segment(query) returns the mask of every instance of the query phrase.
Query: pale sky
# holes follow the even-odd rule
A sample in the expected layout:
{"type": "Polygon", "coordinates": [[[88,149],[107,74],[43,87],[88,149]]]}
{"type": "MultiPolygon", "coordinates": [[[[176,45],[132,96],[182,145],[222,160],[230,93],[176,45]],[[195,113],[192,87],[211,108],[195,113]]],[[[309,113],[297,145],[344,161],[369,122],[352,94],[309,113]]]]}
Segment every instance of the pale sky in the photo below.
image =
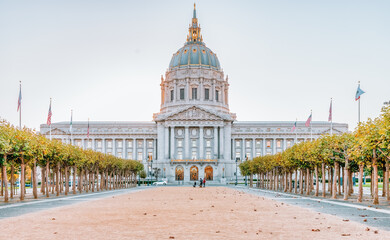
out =
{"type": "MultiPolygon", "coordinates": [[[[52,111],[52,122],[69,121],[71,108],[74,112],[73,121],[85,121],[89,118],[93,121],[152,121],[152,114],[160,110],[160,76],[165,74],[173,53],[183,46],[191,19],[194,1],[178,0],[131,1],[127,0],[105,1],[94,0],[84,1],[71,0],[63,1],[0,1],[0,117],[18,125],[17,104],[20,79],[22,83],[22,124],[39,130],[39,125],[46,122],[50,97],[53,98],[52,111]]],[[[213,50],[217,55],[225,74],[229,75],[230,89],[230,110],[236,113],[238,121],[285,121],[306,120],[312,108],[314,121],[327,121],[329,109],[330,97],[334,97],[333,122],[349,123],[351,131],[357,124],[357,104],[354,100],[358,80],[365,92],[361,102],[361,120],[378,116],[384,101],[390,101],[390,1],[345,0],[307,1],[294,0],[264,1],[204,1],[197,1],[197,14],[206,46],[213,50]]]]}

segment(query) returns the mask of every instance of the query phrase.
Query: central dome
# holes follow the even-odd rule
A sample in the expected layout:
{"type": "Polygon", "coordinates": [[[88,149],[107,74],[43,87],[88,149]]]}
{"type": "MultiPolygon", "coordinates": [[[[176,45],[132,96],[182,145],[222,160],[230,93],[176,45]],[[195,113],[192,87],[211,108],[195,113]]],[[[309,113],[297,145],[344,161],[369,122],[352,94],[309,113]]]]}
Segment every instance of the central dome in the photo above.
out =
{"type": "Polygon", "coordinates": [[[180,48],[173,56],[170,62],[169,69],[170,70],[186,68],[195,67],[207,68],[216,70],[220,70],[220,64],[218,59],[215,53],[214,53],[202,43],[198,42],[197,43],[193,42],[187,42],[184,47],[180,48]]]}
{"type": "Polygon", "coordinates": [[[173,55],[169,66],[169,70],[197,67],[212,69],[217,70],[221,70],[219,61],[215,53],[205,46],[203,39],[200,33],[200,28],[198,24],[198,20],[196,16],[195,4],[193,14],[192,23],[189,28],[189,33],[186,44],[181,48],[173,55]]]}

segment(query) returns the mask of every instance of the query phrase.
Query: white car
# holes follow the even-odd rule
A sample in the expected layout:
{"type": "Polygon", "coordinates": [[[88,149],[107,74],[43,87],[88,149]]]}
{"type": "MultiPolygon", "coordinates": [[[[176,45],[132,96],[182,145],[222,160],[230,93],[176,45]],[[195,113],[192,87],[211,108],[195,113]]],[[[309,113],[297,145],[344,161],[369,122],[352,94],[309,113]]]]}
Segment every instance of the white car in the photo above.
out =
{"type": "Polygon", "coordinates": [[[161,181],[163,180],[155,182],[152,184],[157,186],[160,185],[167,185],[167,182],[165,181],[161,181]]]}

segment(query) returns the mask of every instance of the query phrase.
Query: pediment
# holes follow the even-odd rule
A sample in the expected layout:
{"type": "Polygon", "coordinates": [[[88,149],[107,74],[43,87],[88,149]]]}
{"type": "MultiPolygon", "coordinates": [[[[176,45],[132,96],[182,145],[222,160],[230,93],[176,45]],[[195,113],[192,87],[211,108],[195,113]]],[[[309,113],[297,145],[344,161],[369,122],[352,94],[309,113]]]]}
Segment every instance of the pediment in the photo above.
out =
{"type": "Polygon", "coordinates": [[[223,120],[223,118],[217,115],[205,110],[201,109],[197,107],[194,106],[189,108],[175,113],[167,117],[166,120],[223,120]]]}
{"type": "MultiPolygon", "coordinates": [[[[52,129],[51,134],[54,135],[66,135],[69,134],[64,131],[60,129],[56,128],[54,129],[52,129]]],[[[50,131],[48,131],[44,134],[50,134],[50,131]]]]}

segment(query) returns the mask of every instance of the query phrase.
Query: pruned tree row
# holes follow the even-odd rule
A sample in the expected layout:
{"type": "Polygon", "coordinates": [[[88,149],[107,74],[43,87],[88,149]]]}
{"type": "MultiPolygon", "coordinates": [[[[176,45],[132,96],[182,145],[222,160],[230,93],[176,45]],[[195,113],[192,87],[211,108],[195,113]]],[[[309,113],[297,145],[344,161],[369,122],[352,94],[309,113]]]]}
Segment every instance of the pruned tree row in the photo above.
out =
{"type": "Polygon", "coordinates": [[[1,178],[1,194],[5,202],[14,197],[16,178],[20,172],[20,200],[24,200],[25,194],[26,168],[31,169],[33,193],[34,198],[38,198],[39,193],[48,197],[52,194],[56,195],[81,192],[109,190],[114,189],[126,188],[135,186],[137,173],[143,170],[143,165],[138,161],[122,159],[114,156],[90,150],[84,150],[78,147],[63,143],[57,140],[49,140],[45,136],[38,134],[27,128],[20,129],[16,128],[5,121],[0,121],[0,156],[1,178]],[[39,166],[42,178],[40,192],[38,193],[38,189],[37,170],[39,166]]]}
{"type": "Polygon", "coordinates": [[[353,174],[355,173],[359,175],[358,186],[358,202],[362,202],[363,194],[363,173],[369,173],[371,180],[371,193],[374,205],[379,203],[378,186],[379,171],[383,172],[383,185],[382,196],[386,197],[387,201],[390,201],[389,180],[390,140],[390,107],[382,109],[381,115],[375,119],[370,119],[366,122],[360,123],[354,132],[340,135],[324,135],[316,140],[298,143],[278,154],[262,156],[244,162],[240,164],[241,173],[246,176],[250,176],[250,187],[253,183],[253,175],[257,175],[257,187],[272,190],[297,193],[309,195],[314,193],[314,195],[319,197],[320,192],[323,197],[330,196],[335,199],[341,194],[346,201],[353,192],[353,174]]]}

